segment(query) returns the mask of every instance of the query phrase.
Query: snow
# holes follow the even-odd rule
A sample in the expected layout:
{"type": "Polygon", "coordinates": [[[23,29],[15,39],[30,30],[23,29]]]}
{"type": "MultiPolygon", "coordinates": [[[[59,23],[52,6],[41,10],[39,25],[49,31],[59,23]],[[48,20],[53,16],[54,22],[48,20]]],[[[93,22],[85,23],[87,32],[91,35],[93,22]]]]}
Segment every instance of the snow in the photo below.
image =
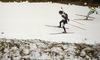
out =
{"type": "MultiPolygon", "coordinates": [[[[74,20],[81,23],[85,25],[83,25],[79,24],[70,20],[70,21],[69,24],[67,24],[66,23],[66,27],[70,28],[66,30],[68,31],[66,32],[74,32],[74,34],[62,34],[54,35],[50,35],[50,33],[56,33],[63,32],[63,29],[50,27],[44,26],[47,25],[51,25],[55,26],[59,25],[59,21],[62,19],[58,12],[59,12],[59,9],[60,11],[62,6],[64,10],[69,16],[69,19],[73,19],[72,20],[80,18],[82,19],[86,17],[83,17],[75,15],[76,14],[78,14],[87,15],[87,14],[89,11],[88,7],[86,6],[71,5],[69,4],[70,5],[55,3],[33,3],[23,2],[19,3],[15,2],[13,3],[0,3],[0,31],[1,35],[0,33],[0,38],[9,38],[26,39],[39,39],[47,41],[56,42],[69,42],[74,43],[72,42],[81,43],[87,43],[89,44],[100,43],[100,32],[99,34],[100,28],[100,22],[99,18],[100,20],[100,15],[96,15],[95,13],[90,16],[92,16],[96,18],[92,20],[94,21],[88,21],[74,20]],[[69,25],[70,24],[72,24],[79,27],[86,29],[86,31],[73,26],[69,25]]],[[[99,8],[96,8],[98,12],[100,10],[99,8]]]]}

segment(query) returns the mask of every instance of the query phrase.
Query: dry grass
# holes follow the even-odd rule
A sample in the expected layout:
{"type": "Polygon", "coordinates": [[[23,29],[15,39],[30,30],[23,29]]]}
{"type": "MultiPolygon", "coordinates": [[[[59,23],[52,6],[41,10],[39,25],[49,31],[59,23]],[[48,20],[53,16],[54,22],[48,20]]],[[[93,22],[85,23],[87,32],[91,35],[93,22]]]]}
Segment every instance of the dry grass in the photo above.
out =
{"type": "Polygon", "coordinates": [[[19,58],[20,60],[25,59],[23,60],[27,59],[25,60],[29,59],[30,60],[38,58],[37,59],[39,58],[37,57],[43,57],[45,55],[49,57],[51,59],[58,59],[63,60],[70,59],[68,60],[73,59],[81,59],[90,60],[88,59],[93,60],[100,60],[100,43],[96,44],[92,45],[94,44],[89,45],[91,44],[79,43],[67,43],[63,42],[61,43],[53,42],[45,41],[38,39],[33,39],[35,40],[29,39],[25,40],[21,39],[20,40],[16,39],[12,39],[0,38],[0,60],[7,59],[14,60],[15,58],[19,58]],[[35,58],[30,58],[33,57],[35,58]],[[33,46],[30,46],[31,45],[33,46]]]}

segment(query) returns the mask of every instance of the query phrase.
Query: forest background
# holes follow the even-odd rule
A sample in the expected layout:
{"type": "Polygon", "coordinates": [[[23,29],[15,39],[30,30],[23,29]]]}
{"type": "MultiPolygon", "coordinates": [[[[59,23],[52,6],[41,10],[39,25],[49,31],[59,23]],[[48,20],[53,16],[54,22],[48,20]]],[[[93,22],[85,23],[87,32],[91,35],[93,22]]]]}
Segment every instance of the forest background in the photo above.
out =
{"type": "Polygon", "coordinates": [[[2,2],[22,2],[27,1],[31,3],[38,2],[49,2],[56,3],[69,4],[70,3],[71,4],[82,5],[89,5],[96,6],[100,6],[100,0],[0,0],[2,2]],[[85,3],[86,4],[84,4],[84,3],[85,3]]]}

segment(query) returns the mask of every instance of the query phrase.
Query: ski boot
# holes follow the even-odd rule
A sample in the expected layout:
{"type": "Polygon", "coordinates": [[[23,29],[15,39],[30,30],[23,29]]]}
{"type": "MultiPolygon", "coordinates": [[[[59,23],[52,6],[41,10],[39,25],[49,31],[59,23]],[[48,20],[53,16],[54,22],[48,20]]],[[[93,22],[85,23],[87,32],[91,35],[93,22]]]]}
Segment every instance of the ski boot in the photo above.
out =
{"type": "Polygon", "coordinates": [[[86,16],[85,20],[88,20],[88,16],[86,16]]]}
{"type": "Polygon", "coordinates": [[[61,33],[67,33],[65,29],[64,32],[61,33]]]}
{"type": "Polygon", "coordinates": [[[88,18],[85,18],[85,20],[88,20],[88,18]]]}

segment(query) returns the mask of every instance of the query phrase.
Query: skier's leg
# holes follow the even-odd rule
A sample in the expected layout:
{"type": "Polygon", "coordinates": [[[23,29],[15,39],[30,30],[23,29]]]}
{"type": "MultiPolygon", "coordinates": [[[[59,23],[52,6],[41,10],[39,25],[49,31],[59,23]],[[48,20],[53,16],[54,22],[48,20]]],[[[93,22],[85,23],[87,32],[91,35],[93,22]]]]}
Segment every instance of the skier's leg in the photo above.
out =
{"type": "Polygon", "coordinates": [[[88,19],[89,16],[91,12],[90,10],[87,15],[86,19],[88,19]]]}
{"type": "Polygon", "coordinates": [[[59,27],[61,27],[61,23],[64,21],[62,19],[59,23],[59,27]]]}
{"type": "Polygon", "coordinates": [[[85,19],[88,19],[89,15],[93,14],[95,12],[93,11],[89,11],[88,15],[87,13],[87,18],[85,19]]]}
{"type": "Polygon", "coordinates": [[[62,33],[66,33],[65,24],[65,22],[63,22],[63,26],[64,32],[62,33]]]}

